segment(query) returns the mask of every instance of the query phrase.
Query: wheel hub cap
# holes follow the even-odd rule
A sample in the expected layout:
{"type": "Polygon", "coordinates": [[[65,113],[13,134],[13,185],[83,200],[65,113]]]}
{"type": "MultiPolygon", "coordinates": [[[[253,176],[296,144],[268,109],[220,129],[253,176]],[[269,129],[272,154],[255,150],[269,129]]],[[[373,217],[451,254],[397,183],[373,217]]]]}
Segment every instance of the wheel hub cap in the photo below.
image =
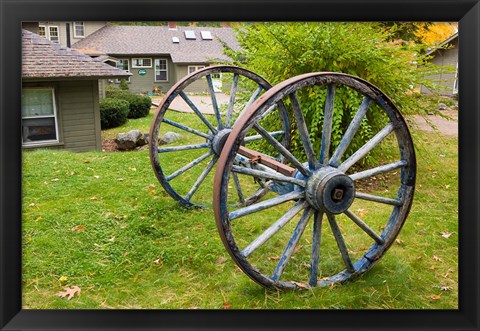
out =
{"type": "Polygon", "coordinates": [[[355,188],[353,180],[347,175],[335,168],[328,166],[319,169],[308,179],[306,187],[306,198],[310,205],[316,209],[333,214],[339,214],[345,212],[353,202],[355,195],[355,188]]]}
{"type": "Polygon", "coordinates": [[[227,139],[229,135],[232,130],[230,129],[223,129],[216,134],[212,140],[212,144],[211,146],[213,151],[216,155],[220,155],[220,154],[227,139]]]}

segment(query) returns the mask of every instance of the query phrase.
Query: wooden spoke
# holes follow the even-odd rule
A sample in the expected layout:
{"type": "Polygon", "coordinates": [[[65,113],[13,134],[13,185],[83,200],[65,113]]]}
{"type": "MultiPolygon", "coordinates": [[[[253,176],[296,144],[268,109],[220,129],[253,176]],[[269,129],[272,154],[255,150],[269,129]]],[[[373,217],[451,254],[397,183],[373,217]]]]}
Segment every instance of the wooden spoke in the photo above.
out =
{"type": "MultiPolygon", "coordinates": [[[[263,136],[261,135],[251,135],[253,136],[249,136],[245,137],[244,142],[248,142],[256,140],[263,139],[263,136]]],[[[274,131],[276,132],[271,132],[269,133],[272,137],[281,136],[284,134],[284,131],[274,131]]]]}
{"type": "Polygon", "coordinates": [[[237,193],[239,200],[240,204],[245,204],[245,200],[241,187],[238,176],[236,173],[232,172],[232,176],[237,193]]]}
{"type": "Polygon", "coordinates": [[[230,93],[230,97],[228,106],[226,114],[225,125],[226,128],[230,128],[230,124],[232,119],[233,114],[236,95],[238,83],[239,76],[238,73],[234,73],[233,78],[232,85],[230,93]]]}
{"type": "Polygon", "coordinates": [[[288,201],[300,199],[304,198],[304,192],[294,192],[289,193],[260,202],[240,209],[234,211],[229,214],[229,219],[231,220],[245,216],[254,213],[279,205],[288,201]]]}
{"type": "Polygon", "coordinates": [[[328,220],[334,236],[335,238],[343,260],[346,267],[347,271],[351,273],[355,272],[355,270],[351,260],[341,232],[335,219],[335,216],[327,213],[327,218],[328,220]]]}
{"type": "Polygon", "coordinates": [[[189,132],[207,139],[211,139],[212,137],[211,135],[201,132],[197,130],[181,124],[170,120],[165,118],[163,118],[162,121],[163,122],[178,128],[185,131],[189,132]]]}
{"type": "Polygon", "coordinates": [[[372,101],[369,97],[365,97],[362,102],[358,110],[346,131],[344,135],[332,157],[329,162],[330,165],[334,167],[338,166],[343,155],[350,144],[362,121],[367,112],[368,109],[372,101]]]}
{"type": "Polygon", "coordinates": [[[258,248],[274,235],[296,215],[303,209],[308,205],[305,201],[297,201],[294,206],[289,209],[285,214],[274,223],[258,237],[251,243],[245,248],[244,248],[241,253],[245,258],[251,254],[258,248]]]}
{"type": "Polygon", "coordinates": [[[306,185],[305,181],[293,177],[289,177],[281,174],[272,170],[268,171],[265,168],[265,171],[254,169],[244,167],[235,165],[232,165],[232,172],[240,173],[251,176],[260,178],[273,180],[275,181],[286,182],[294,184],[303,187],[306,185]]]}
{"type": "Polygon", "coordinates": [[[321,233],[321,229],[323,216],[323,212],[317,210],[314,215],[313,231],[312,244],[312,253],[310,265],[310,277],[309,286],[316,286],[318,278],[318,272],[320,256],[321,233]]]}
{"type": "Polygon", "coordinates": [[[366,155],[372,150],[389,134],[393,131],[394,127],[392,123],[390,123],[380,131],[371,139],[366,143],[339,166],[338,169],[345,172],[352,166],[366,155]]]}
{"type": "Polygon", "coordinates": [[[256,90],[254,91],[249,100],[237,118],[237,119],[241,117],[254,101],[256,100],[263,90],[263,88],[262,86],[258,86],[256,90]]]}
{"type": "Polygon", "coordinates": [[[320,150],[319,157],[319,161],[321,165],[326,165],[329,158],[329,150],[331,142],[332,125],[335,93],[335,85],[330,83],[327,87],[327,91],[325,104],[324,115],[324,120],[323,124],[321,145],[320,150]]]}
{"type": "Polygon", "coordinates": [[[318,169],[319,165],[314,153],[313,148],[306,123],[297,97],[295,93],[291,93],[289,96],[291,102],[294,115],[297,124],[297,128],[300,134],[301,139],[307,158],[310,170],[318,169]]]}
{"type": "Polygon", "coordinates": [[[364,193],[358,192],[359,191],[355,192],[355,197],[364,200],[366,200],[381,203],[396,206],[402,206],[403,204],[402,200],[397,199],[393,199],[382,197],[372,195],[364,193]]]}
{"type": "Polygon", "coordinates": [[[400,161],[399,161],[384,165],[371,169],[360,172],[350,175],[350,178],[355,181],[356,180],[362,179],[374,176],[383,173],[389,172],[407,165],[407,161],[402,160],[400,161]]]}
{"type": "Polygon", "coordinates": [[[220,112],[218,106],[216,98],[211,75],[207,75],[206,77],[207,79],[208,87],[210,95],[211,95],[212,105],[217,122],[217,127],[219,130],[223,129],[223,126],[220,112]]]}
{"type": "Polygon", "coordinates": [[[279,261],[271,278],[275,281],[280,278],[294,251],[305,229],[308,222],[314,211],[314,209],[307,207],[304,211],[294,231],[292,236],[285,249],[279,261]]]}
{"type": "Polygon", "coordinates": [[[384,240],[372,229],[356,215],[352,212],[348,210],[344,212],[346,213],[345,214],[366,233],[380,245],[384,243],[384,240]]]}
{"type": "Polygon", "coordinates": [[[201,143],[203,144],[187,145],[176,146],[170,147],[158,148],[158,153],[172,152],[183,151],[198,149],[208,148],[211,145],[208,143],[201,143]]]}
{"type": "Polygon", "coordinates": [[[215,154],[212,159],[208,164],[195,183],[191,189],[184,198],[185,198],[185,200],[189,201],[193,195],[198,189],[208,174],[215,164],[218,158],[215,154]]]}
{"type": "Polygon", "coordinates": [[[254,129],[261,135],[279,152],[294,166],[305,176],[311,176],[311,171],[304,166],[296,157],[279,142],[273,137],[262,127],[258,123],[254,125],[254,129]]]}
{"type": "Polygon", "coordinates": [[[185,93],[186,92],[182,91],[178,93],[182,98],[189,106],[194,112],[201,120],[213,133],[217,133],[218,131],[205,117],[190,99],[185,93]]]}
{"type": "Polygon", "coordinates": [[[208,151],[208,152],[204,154],[198,158],[189,163],[183,167],[179,169],[165,178],[167,179],[165,180],[169,181],[182,174],[196,165],[200,163],[207,158],[212,154],[212,151],[208,151]]]}

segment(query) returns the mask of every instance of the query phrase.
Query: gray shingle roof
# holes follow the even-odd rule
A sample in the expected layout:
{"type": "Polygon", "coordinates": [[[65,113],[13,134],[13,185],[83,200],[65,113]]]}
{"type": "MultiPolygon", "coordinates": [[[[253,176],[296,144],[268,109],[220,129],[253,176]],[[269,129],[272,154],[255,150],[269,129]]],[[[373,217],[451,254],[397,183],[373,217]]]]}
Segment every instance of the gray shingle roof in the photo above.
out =
{"type": "Polygon", "coordinates": [[[119,77],[129,76],[130,74],[122,70],[120,70],[102,62],[95,61],[87,55],[52,42],[38,35],[26,30],[22,30],[22,78],[29,78],[96,78],[119,77]]]}
{"type": "Polygon", "coordinates": [[[232,29],[228,28],[198,27],[187,27],[179,26],[173,30],[165,26],[106,26],[85,38],[71,46],[79,50],[94,50],[114,56],[125,55],[170,55],[174,63],[206,63],[212,60],[227,60],[228,58],[223,53],[223,46],[219,40],[223,41],[233,49],[238,49],[239,45],[232,29]],[[184,32],[188,30],[194,31],[196,36],[196,40],[187,40],[184,32]],[[212,40],[202,40],[201,31],[210,31],[212,36],[212,40]],[[180,41],[176,44],[171,39],[175,37],[180,41]]]}

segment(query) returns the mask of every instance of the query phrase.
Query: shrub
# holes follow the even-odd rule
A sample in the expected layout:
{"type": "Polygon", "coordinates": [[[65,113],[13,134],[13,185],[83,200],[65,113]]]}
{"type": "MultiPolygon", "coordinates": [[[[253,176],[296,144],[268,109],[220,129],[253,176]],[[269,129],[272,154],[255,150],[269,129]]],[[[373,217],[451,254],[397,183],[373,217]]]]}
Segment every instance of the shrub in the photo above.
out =
{"type": "Polygon", "coordinates": [[[117,127],[127,122],[127,118],[129,111],[129,103],[125,100],[110,98],[105,98],[100,100],[100,111],[101,125],[101,129],[106,129],[110,128],[117,127]]]}
{"type": "Polygon", "coordinates": [[[119,89],[124,90],[129,90],[128,84],[127,83],[125,79],[122,79],[119,85],[119,89]]]}
{"type": "Polygon", "coordinates": [[[139,95],[114,87],[108,87],[106,90],[106,97],[111,98],[123,100],[127,101],[129,104],[129,109],[128,118],[139,118],[144,117],[148,115],[151,107],[151,99],[147,96],[139,95]]]}

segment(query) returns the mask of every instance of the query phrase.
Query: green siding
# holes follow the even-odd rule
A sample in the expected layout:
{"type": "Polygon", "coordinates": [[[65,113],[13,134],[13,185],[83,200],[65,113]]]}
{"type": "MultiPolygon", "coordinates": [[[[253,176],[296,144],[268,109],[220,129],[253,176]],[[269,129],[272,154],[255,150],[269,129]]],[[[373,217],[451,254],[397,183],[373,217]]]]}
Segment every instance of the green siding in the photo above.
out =
{"type": "MultiPolygon", "coordinates": [[[[440,94],[450,96],[454,93],[453,89],[455,78],[455,72],[449,72],[452,68],[456,68],[458,61],[458,38],[453,44],[452,42],[451,48],[445,50],[441,50],[433,54],[434,58],[430,61],[439,66],[445,67],[445,71],[437,75],[429,76],[428,78],[440,85],[444,87],[440,90],[434,91],[440,94]]],[[[421,88],[421,92],[428,94],[433,93],[427,88],[423,86],[421,88]]]]}

